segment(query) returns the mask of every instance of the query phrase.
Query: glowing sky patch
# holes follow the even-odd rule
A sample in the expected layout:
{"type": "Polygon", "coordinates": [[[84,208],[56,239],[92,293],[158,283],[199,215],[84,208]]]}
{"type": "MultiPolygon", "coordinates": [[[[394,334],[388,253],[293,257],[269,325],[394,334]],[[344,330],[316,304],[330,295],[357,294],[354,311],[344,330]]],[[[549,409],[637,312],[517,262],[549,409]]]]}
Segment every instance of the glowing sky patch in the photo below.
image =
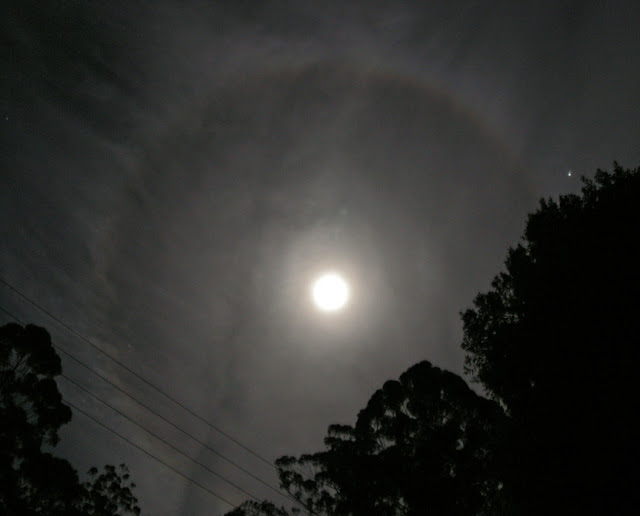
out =
{"type": "Polygon", "coordinates": [[[342,309],[347,304],[349,297],[349,287],[345,280],[340,275],[333,273],[326,273],[314,281],[312,288],[312,298],[316,306],[323,311],[336,311],[342,309]]]}

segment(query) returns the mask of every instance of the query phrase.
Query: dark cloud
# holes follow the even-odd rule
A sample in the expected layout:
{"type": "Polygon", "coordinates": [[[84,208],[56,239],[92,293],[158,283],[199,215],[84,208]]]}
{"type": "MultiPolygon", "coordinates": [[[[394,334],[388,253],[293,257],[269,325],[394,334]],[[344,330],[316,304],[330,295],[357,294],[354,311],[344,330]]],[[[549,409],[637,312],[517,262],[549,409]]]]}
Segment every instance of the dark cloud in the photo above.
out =
{"type": "MultiPolygon", "coordinates": [[[[633,65],[640,46],[631,4],[569,3],[433,3],[407,2],[312,2],[150,3],[13,2],[3,20],[0,154],[1,274],[144,376],[267,457],[317,449],[329,422],[350,422],[376,387],[422,358],[458,372],[461,368],[459,313],[498,270],[508,245],[516,241],[538,197],[577,189],[575,177],[616,160],[637,165],[639,75],[633,65]],[[351,279],[354,298],[348,310],[332,318],[316,313],[308,302],[310,278],[325,268],[339,268],[351,279]]],[[[103,462],[128,461],[138,484],[143,507],[150,514],[209,514],[226,508],[78,415],[66,430],[61,449],[82,467],[103,462]]],[[[275,482],[273,472],[115,367],[3,289],[1,303],[28,320],[53,328],[54,338],[167,416],[176,417],[204,440],[275,482]]],[[[178,458],[98,405],[84,404],[116,426],[235,502],[243,497],[192,464],[178,458]]],[[[64,368],[168,437],[181,437],[67,360],[64,368]]],[[[192,442],[189,451],[257,493],[269,495],[192,442]]]]}

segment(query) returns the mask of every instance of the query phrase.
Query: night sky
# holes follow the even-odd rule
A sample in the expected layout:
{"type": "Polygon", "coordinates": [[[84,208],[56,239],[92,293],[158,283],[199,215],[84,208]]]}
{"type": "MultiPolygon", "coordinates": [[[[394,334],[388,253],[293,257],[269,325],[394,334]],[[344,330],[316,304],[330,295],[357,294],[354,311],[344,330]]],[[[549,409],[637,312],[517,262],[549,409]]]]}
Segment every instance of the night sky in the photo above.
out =
{"type": "MultiPolygon", "coordinates": [[[[345,1],[111,2],[9,0],[0,17],[0,276],[102,349],[265,458],[320,450],[329,423],[352,423],[374,390],[421,359],[462,374],[460,313],[501,269],[508,246],[517,242],[539,198],[579,190],[579,178],[616,161],[630,168],[640,163],[640,12],[635,2],[479,2],[345,1]],[[311,302],[310,284],[324,270],[338,271],[350,284],[351,297],[344,310],[321,312],[311,302]]],[[[93,465],[128,463],[144,515],[220,515],[230,507],[141,453],[81,414],[63,429],[58,452],[83,472],[93,465]]],[[[151,389],[1,284],[0,306],[25,321],[47,327],[58,344],[226,456],[275,485],[275,471],[151,389]]],[[[63,355],[64,373],[246,490],[281,504],[285,501],[155,417],[63,355]]],[[[233,503],[248,497],[184,458],[60,378],[64,397],[233,503]]]]}

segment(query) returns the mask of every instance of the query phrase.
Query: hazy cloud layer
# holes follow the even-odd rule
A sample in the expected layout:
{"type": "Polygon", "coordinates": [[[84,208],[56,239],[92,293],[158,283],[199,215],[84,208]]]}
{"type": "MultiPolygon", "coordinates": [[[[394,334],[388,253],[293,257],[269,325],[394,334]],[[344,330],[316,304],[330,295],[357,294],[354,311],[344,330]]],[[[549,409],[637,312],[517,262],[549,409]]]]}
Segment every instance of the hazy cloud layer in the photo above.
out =
{"type": "MultiPolygon", "coordinates": [[[[355,2],[102,3],[13,1],[2,21],[0,256],[1,275],[141,374],[267,457],[317,450],[329,422],[351,422],[376,387],[421,359],[461,372],[459,313],[499,270],[508,245],[515,243],[538,197],[578,189],[577,177],[617,160],[631,167],[638,164],[638,14],[628,3],[505,3],[489,7],[481,3],[355,2]],[[308,300],[309,281],[324,268],[340,269],[351,280],[354,298],[349,309],[333,318],[315,312],[308,300]]],[[[82,468],[105,462],[128,462],[135,478],[144,511],[150,514],[212,514],[227,508],[78,415],[65,431],[61,450],[82,468]]],[[[3,288],[1,306],[51,329],[57,341],[168,416],[174,417],[207,442],[275,482],[275,474],[102,358],[3,288]]],[[[67,396],[236,503],[245,497],[163,447],[60,382],[67,396]]],[[[64,370],[177,443],[180,436],[66,359],[64,370]]],[[[189,452],[263,497],[270,494],[191,442],[189,452]]]]}

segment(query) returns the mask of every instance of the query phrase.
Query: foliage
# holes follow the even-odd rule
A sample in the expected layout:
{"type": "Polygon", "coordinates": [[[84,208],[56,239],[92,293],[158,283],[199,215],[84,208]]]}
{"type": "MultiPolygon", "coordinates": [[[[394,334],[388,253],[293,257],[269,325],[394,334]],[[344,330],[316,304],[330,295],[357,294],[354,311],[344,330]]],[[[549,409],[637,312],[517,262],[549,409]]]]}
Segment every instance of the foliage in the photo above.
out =
{"type": "Polygon", "coordinates": [[[23,328],[17,324],[8,324],[0,329],[0,407],[3,423],[0,433],[3,443],[2,454],[6,461],[5,453],[9,452],[16,457],[22,457],[31,452],[39,450],[43,445],[55,446],[59,440],[57,430],[64,424],[71,420],[71,410],[63,404],[54,377],[61,373],[61,363],[52,345],[48,333],[42,328],[30,325],[23,328]]]}
{"type": "Polygon", "coordinates": [[[133,495],[132,490],[136,487],[134,483],[129,482],[130,474],[125,464],[120,464],[117,470],[113,465],[105,465],[102,473],[98,475],[98,470],[94,467],[89,470],[90,480],[83,484],[83,493],[80,505],[82,514],[100,516],[127,515],[125,514],[140,515],[140,509],[137,505],[137,500],[133,495]]]}
{"type": "Polygon", "coordinates": [[[276,507],[273,503],[265,501],[260,502],[250,501],[246,501],[236,508],[225,515],[228,516],[288,516],[291,514],[298,514],[298,512],[294,510],[290,513],[283,507],[276,507]]]}
{"type": "Polygon", "coordinates": [[[60,427],[71,420],[71,411],[62,401],[54,378],[61,373],[61,362],[45,329],[31,325],[8,324],[0,328],[0,513],[10,515],[60,515],[71,516],[83,514],[110,515],[140,514],[131,490],[133,484],[127,485],[128,473],[123,465],[119,472],[112,466],[107,466],[100,476],[94,468],[90,472],[92,480],[81,484],[75,469],[66,461],[42,450],[46,447],[55,447],[59,440],[58,433],[60,427]]]}
{"type": "Polygon", "coordinates": [[[36,513],[53,513],[58,509],[67,507],[67,503],[75,495],[74,488],[78,483],[77,475],[67,463],[41,451],[42,446],[55,446],[59,439],[57,430],[71,419],[71,410],[62,403],[54,377],[61,373],[61,364],[46,330],[30,325],[25,327],[15,324],[9,324],[0,328],[0,428],[0,507],[9,512],[16,506],[28,506],[36,513]]]}
{"type": "Polygon", "coordinates": [[[483,514],[496,504],[500,481],[491,472],[491,466],[496,459],[492,452],[503,414],[498,405],[477,395],[456,375],[433,366],[426,361],[415,365],[401,375],[399,381],[388,381],[370,399],[366,407],[358,414],[356,426],[331,425],[325,440],[326,450],[298,458],[284,457],[277,461],[281,484],[315,514],[368,515],[419,515],[429,513],[455,515],[483,514]]]}
{"type": "Polygon", "coordinates": [[[639,356],[637,330],[640,278],[640,170],[626,170],[616,164],[613,173],[598,171],[594,181],[583,179],[582,195],[564,195],[556,202],[547,199],[528,219],[522,243],[508,251],[505,270],[494,279],[491,291],[477,295],[473,308],[462,313],[467,370],[509,413],[509,431],[505,444],[512,460],[507,473],[511,490],[520,507],[519,514],[547,514],[550,507],[571,507],[571,513],[609,514],[623,511],[634,488],[628,472],[635,468],[639,457],[633,422],[638,412],[636,369],[639,356]]]}

